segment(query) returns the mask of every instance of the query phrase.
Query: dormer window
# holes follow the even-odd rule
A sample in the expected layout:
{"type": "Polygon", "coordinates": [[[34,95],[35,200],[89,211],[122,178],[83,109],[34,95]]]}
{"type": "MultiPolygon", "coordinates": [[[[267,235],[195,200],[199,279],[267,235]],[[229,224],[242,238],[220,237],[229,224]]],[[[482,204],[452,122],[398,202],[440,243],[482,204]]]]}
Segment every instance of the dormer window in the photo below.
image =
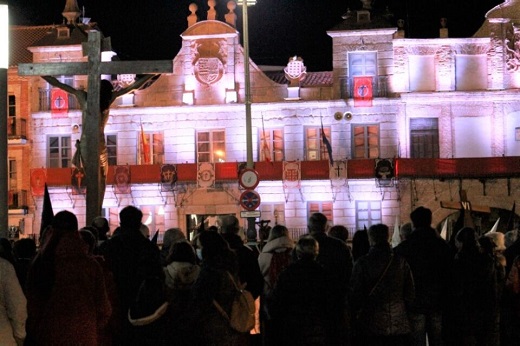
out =
{"type": "Polygon", "coordinates": [[[57,37],[60,39],[66,39],[70,38],[70,31],[68,27],[61,27],[57,28],[57,37]]]}

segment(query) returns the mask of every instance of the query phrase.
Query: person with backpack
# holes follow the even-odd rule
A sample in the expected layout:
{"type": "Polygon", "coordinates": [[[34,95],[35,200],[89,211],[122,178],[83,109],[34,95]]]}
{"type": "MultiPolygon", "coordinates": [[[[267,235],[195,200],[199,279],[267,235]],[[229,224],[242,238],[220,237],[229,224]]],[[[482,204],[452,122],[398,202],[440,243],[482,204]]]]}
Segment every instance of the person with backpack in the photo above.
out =
{"type": "Polygon", "coordinates": [[[201,268],[197,281],[193,285],[191,290],[192,295],[185,320],[186,333],[191,336],[190,345],[212,345],[216,346],[223,345],[249,345],[249,332],[240,331],[234,328],[231,318],[235,299],[239,293],[236,286],[244,287],[239,278],[239,265],[236,253],[232,250],[224,239],[219,233],[205,231],[200,233],[196,241],[196,245],[202,257],[201,268]]]}
{"type": "Polygon", "coordinates": [[[296,260],[289,265],[280,275],[274,288],[267,298],[267,310],[271,318],[272,338],[266,345],[338,345],[334,341],[332,330],[334,316],[330,312],[333,308],[334,300],[330,293],[332,284],[326,269],[316,261],[320,248],[318,242],[312,237],[307,235],[298,240],[295,249],[296,260]]]}
{"type": "Polygon", "coordinates": [[[294,248],[294,242],[289,235],[288,229],[282,225],[276,225],[271,230],[266,244],[263,246],[262,251],[259,255],[258,261],[264,280],[264,290],[260,300],[260,321],[262,337],[265,345],[270,344],[271,335],[270,320],[265,309],[265,298],[274,287],[278,277],[283,270],[288,267],[291,260],[291,254],[294,248]]]}

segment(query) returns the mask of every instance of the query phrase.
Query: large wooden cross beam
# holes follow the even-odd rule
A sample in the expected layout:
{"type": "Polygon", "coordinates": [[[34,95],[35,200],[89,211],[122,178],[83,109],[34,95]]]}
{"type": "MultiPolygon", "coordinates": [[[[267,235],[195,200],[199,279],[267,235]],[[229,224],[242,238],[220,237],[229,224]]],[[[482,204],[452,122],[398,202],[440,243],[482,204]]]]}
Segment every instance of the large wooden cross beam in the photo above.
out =
{"type": "MultiPolygon", "coordinates": [[[[46,76],[45,81],[56,81],[58,86],[68,92],[72,92],[77,98],[82,108],[82,141],[86,142],[81,144],[83,158],[85,165],[87,191],[86,200],[86,221],[88,226],[95,217],[100,215],[105,191],[105,181],[100,178],[100,143],[104,143],[104,128],[106,120],[101,113],[105,110],[108,117],[108,109],[104,110],[100,109],[101,85],[101,74],[146,74],[173,73],[173,61],[123,61],[101,62],[101,49],[110,50],[110,38],[101,39],[101,32],[93,30],[88,32],[88,42],[83,44],[83,53],[88,56],[88,62],[45,63],[35,64],[19,64],[18,69],[19,75],[32,76],[46,76]],[[87,93],[81,92],[57,82],[54,78],[48,76],[58,76],[61,75],[88,75],[88,86],[87,93]]],[[[114,92],[108,105],[124,93],[114,92]]],[[[142,86],[143,82],[138,85],[142,86]]]]}
{"type": "Polygon", "coordinates": [[[472,220],[471,212],[491,213],[490,207],[488,206],[477,205],[473,204],[467,199],[467,195],[466,191],[461,189],[459,193],[460,195],[460,202],[446,201],[441,201],[440,204],[442,208],[455,209],[459,210],[464,213],[464,226],[474,227],[473,218],[472,220]]]}

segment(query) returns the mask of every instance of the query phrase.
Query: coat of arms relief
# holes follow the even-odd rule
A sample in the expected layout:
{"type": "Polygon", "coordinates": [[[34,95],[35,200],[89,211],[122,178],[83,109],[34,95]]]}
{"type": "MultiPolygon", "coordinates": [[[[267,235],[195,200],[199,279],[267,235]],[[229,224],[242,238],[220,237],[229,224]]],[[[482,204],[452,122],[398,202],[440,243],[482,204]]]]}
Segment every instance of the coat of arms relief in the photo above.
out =
{"type": "Polygon", "coordinates": [[[193,65],[193,69],[195,77],[201,84],[208,86],[218,82],[222,77],[224,73],[224,69],[227,59],[226,41],[222,39],[200,39],[194,41],[191,46],[191,60],[193,65]]]}

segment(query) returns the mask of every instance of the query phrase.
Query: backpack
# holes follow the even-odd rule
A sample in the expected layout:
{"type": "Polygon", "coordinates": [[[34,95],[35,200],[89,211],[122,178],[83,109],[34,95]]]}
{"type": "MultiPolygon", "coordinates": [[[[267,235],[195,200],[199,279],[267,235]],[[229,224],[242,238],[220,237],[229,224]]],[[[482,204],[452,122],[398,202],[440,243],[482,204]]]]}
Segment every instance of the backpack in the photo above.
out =
{"type": "Polygon", "coordinates": [[[274,288],[275,284],[276,283],[281,272],[286,268],[287,268],[290,262],[292,249],[288,247],[285,251],[281,252],[273,252],[268,271],[268,275],[269,281],[268,283],[271,289],[274,288]]]}
{"type": "Polygon", "coordinates": [[[229,321],[231,328],[242,333],[249,333],[255,326],[255,301],[251,293],[239,287],[236,283],[231,274],[228,271],[227,273],[235,288],[235,295],[232,304],[229,316],[217,301],[213,300],[214,305],[223,317],[229,321]]]}

